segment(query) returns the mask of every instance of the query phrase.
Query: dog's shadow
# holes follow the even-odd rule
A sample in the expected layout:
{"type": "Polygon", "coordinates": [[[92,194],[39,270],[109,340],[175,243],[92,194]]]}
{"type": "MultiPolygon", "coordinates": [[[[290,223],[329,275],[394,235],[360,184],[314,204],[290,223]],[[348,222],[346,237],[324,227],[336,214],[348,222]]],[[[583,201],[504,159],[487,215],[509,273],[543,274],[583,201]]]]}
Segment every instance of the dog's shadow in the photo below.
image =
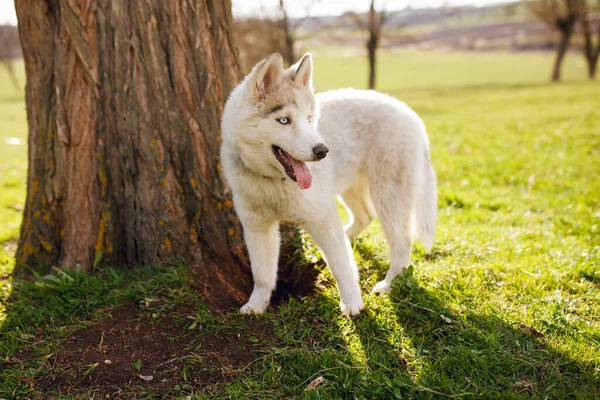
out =
{"type": "MultiPolygon", "coordinates": [[[[338,308],[333,298],[318,292],[311,301],[319,304],[318,309],[324,315],[315,323],[329,326],[327,332],[341,332],[330,340],[339,342],[336,352],[339,363],[352,361],[344,378],[344,388],[332,387],[332,396],[350,397],[363,393],[365,381],[370,387],[367,391],[381,398],[406,397],[430,398],[449,397],[478,397],[487,398],[510,397],[567,397],[576,395],[580,385],[586,385],[588,395],[600,397],[600,378],[594,364],[574,359],[554,348],[549,337],[535,328],[495,315],[491,308],[488,313],[470,310],[467,304],[459,306],[442,298],[443,293],[421,285],[413,275],[413,267],[409,267],[404,275],[395,279],[390,294],[365,294],[380,298],[367,300],[367,309],[360,315],[351,319],[332,318],[330,310],[338,308]],[[348,332],[360,342],[359,351],[349,338],[348,332]]],[[[386,257],[373,251],[374,247],[368,240],[358,238],[352,244],[364,261],[370,262],[370,271],[377,280],[382,279],[389,266],[386,257]]],[[[414,255],[416,259],[441,260],[449,255],[440,249],[424,255],[422,248],[417,248],[414,255]]],[[[598,337],[589,337],[592,344],[598,337]]],[[[330,379],[341,379],[336,375],[330,379]]]]}
{"type": "MultiPolygon", "coordinates": [[[[381,247],[375,246],[366,236],[360,236],[351,242],[355,252],[362,261],[366,261],[370,266],[369,270],[365,273],[369,273],[375,282],[382,280],[390,266],[389,263],[389,251],[387,251],[387,244],[383,247],[385,249],[382,253],[374,248],[380,249],[381,247]]],[[[421,244],[416,244],[413,249],[411,258],[413,262],[417,260],[423,260],[427,262],[433,262],[442,260],[450,255],[449,251],[444,249],[434,248],[426,254],[421,244]]],[[[361,271],[362,275],[366,271],[361,271]]]]}
{"type": "MultiPolygon", "coordinates": [[[[531,327],[511,322],[493,314],[481,314],[462,308],[458,311],[437,296],[435,291],[422,287],[410,273],[394,281],[391,293],[378,295],[383,298],[367,303],[367,310],[345,323],[334,322],[341,333],[339,339],[341,343],[348,342],[348,330],[357,336],[360,343],[360,351],[347,344],[339,345],[338,356],[340,360],[352,360],[352,367],[364,372],[371,391],[381,398],[407,397],[411,398],[468,397],[495,398],[502,397],[551,398],[575,396],[581,384],[588,388],[587,393],[597,398],[600,394],[597,366],[575,359],[553,348],[545,334],[531,327]]],[[[360,374],[350,373],[357,376],[351,386],[345,389],[344,397],[362,392],[360,374]]],[[[330,299],[318,294],[317,301],[329,302],[329,308],[337,305],[330,299]]]]}

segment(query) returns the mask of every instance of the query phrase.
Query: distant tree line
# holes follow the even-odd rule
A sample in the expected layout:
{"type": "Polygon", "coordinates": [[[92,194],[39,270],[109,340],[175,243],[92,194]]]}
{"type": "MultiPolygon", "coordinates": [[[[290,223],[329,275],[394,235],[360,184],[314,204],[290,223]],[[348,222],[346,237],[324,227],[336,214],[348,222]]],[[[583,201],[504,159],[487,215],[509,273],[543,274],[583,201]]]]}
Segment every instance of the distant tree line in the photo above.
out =
{"type": "MultiPolygon", "coordinates": [[[[279,0],[279,6],[278,13],[280,17],[279,21],[256,17],[234,21],[234,32],[239,48],[242,67],[247,71],[267,54],[274,52],[278,52],[282,54],[286,62],[290,65],[295,62],[299,38],[306,38],[307,32],[301,37],[298,32],[299,28],[288,16],[289,1],[279,0]]],[[[358,30],[368,33],[365,43],[368,59],[368,89],[374,89],[376,80],[376,57],[382,35],[383,28],[389,16],[383,5],[378,11],[374,0],[369,0],[369,11],[365,14],[347,13],[358,30]]],[[[312,6],[323,0],[314,0],[307,3],[306,13],[309,14],[312,6]]],[[[324,30],[337,26],[334,24],[330,26],[326,25],[320,28],[324,30]]]]}
{"type": "MultiPolygon", "coordinates": [[[[552,81],[559,81],[561,76],[561,66],[576,34],[581,34],[581,45],[587,66],[588,78],[595,79],[600,51],[600,0],[522,0],[527,6],[533,16],[542,21],[559,34],[551,77],[552,81]]],[[[242,66],[245,71],[272,52],[280,52],[288,64],[292,64],[297,57],[299,42],[308,37],[309,33],[305,32],[300,33],[300,24],[289,17],[288,10],[291,0],[280,0],[277,12],[278,18],[272,19],[257,17],[234,21],[234,32],[240,53],[242,66]]],[[[364,43],[368,62],[368,87],[372,89],[376,87],[376,77],[377,55],[384,29],[390,15],[385,9],[385,2],[381,2],[378,8],[375,0],[365,0],[370,9],[364,14],[346,13],[356,28],[366,34],[364,43]]],[[[20,87],[11,61],[22,57],[17,27],[8,25],[0,25],[0,66],[7,69],[15,87],[20,87]]],[[[308,16],[313,6],[323,0],[311,0],[305,8],[308,16]]],[[[505,6],[509,10],[514,10],[519,1],[505,6]]],[[[326,25],[320,27],[321,30],[335,27],[326,25]]]]}
{"type": "Polygon", "coordinates": [[[588,68],[588,77],[594,80],[597,67],[597,63],[600,53],[600,0],[525,0],[532,14],[560,33],[560,39],[556,48],[556,55],[553,67],[551,79],[555,82],[560,80],[562,63],[571,43],[578,24],[584,40],[583,52],[588,68]]]}
{"type": "Polygon", "coordinates": [[[7,70],[13,84],[17,90],[20,86],[13,65],[13,60],[22,58],[22,53],[19,38],[18,30],[16,26],[6,25],[0,25],[0,65],[7,70]]]}
{"type": "MultiPolygon", "coordinates": [[[[595,79],[600,52],[600,0],[522,0],[527,6],[532,16],[544,22],[552,29],[559,33],[560,37],[556,45],[556,53],[551,76],[552,81],[559,81],[561,76],[561,66],[576,33],[581,33],[583,54],[587,64],[588,78],[595,79]]],[[[255,18],[236,21],[236,31],[243,65],[247,69],[263,58],[265,54],[276,51],[281,53],[290,65],[294,62],[300,37],[298,22],[289,18],[287,8],[289,1],[279,0],[278,20],[270,20],[255,18]]],[[[345,18],[350,18],[357,30],[366,33],[365,46],[368,63],[368,87],[373,90],[376,86],[377,54],[385,26],[390,15],[385,9],[385,1],[378,6],[376,0],[365,0],[369,5],[368,12],[361,14],[351,12],[344,14],[345,18]]],[[[507,10],[515,10],[518,2],[506,5],[507,10]]],[[[322,25],[321,30],[331,28],[322,25]]],[[[319,1],[314,0],[311,5],[319,1]]]]}

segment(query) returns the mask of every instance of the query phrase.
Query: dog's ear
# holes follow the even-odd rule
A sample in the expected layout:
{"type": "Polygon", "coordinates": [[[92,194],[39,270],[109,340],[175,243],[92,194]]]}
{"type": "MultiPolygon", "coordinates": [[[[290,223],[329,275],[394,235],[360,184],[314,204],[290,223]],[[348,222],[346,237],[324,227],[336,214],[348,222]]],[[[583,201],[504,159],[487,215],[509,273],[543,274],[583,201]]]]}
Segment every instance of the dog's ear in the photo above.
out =
{"type": "Polygon", "coordinates": [[[283,67],[283,57],[278,53],[273,53],[268,57],[253,68],[251,75],[253,83],[252,88],[255,94],[259,96],[259,97],[270,91],[278,85],[282,81],[284,72],[283,67]]]}
{"type": "Polygon", "coordinates": [[[292,80],[301,86],[309,88],[312,90],[312,69],[313,71],[312,57],[310,53],[306,53],[299,62],[295,64],[290,68],[295,71],[292,76],[292,80]]]}

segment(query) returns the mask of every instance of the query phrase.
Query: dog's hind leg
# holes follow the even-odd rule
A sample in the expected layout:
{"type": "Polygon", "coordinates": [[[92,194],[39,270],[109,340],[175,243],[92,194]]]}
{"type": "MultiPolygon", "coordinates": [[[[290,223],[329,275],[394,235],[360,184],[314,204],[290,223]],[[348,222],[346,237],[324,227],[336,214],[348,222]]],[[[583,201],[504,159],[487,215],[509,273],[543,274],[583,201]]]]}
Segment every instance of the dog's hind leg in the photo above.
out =
{"type": "Polygon", "coordinates": [[[370,176],[371,194],[375,208],[389,245],[391,256],[390,267],[384,280],[377,283],[372,292],[385,292],[390,291],[392,280],[397,276],[409,265],[413,242],[412,233],[413,216],[415,205],[416,189],[414,183],[407,174],[396,176],[392,176],[384,174],[380,174],[376,176],[370,176]]]}
{"type": "Polygon", "coordinates": [[[370,195],[366,177],[360,177],[356,182],[341,195],[342,201],[344,205],[351,215],[348,223],[344,226],[344,230],[347,236],[352,239],[358,236],[369,224],[375,218],[376,214],[370,195]]]}

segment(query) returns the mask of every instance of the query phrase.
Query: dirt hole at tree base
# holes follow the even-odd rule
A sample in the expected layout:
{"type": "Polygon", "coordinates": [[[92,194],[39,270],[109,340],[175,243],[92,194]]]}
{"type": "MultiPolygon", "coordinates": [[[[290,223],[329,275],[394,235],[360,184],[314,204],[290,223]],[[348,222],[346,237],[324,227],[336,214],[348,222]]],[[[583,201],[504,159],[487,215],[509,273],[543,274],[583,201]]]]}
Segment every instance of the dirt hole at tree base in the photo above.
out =
{"type": "MultiPolygon", "coordinates": [[[[321,268],[325,265],[324,260],[310,261],[304,255],[306,250],[301,243],[301,234],[298,228],[289,224],[285,224],[280,228],[282,240],[280,251],[277,276],[278,278],[276,288],[271,297],[271,306],[276,306],[289,300],[290,297],[303,297],[313,295],[316,291],[316,287],[321,268]]],[[[198,276],[190,284],[198,294],[202,296],[205,303],[212,312],[226,312],[243,305],[250,295],[252,286],[251,273],[247,270],[247,276],[240,276],[238,280],[243,282],[232,281],[227,282],[218,274],[212,273],[207,276],[203,273],[201,268],[196,268],[194,272],[198,276]]],[[[219,268],[219,263],[216,259],[208,270],[214,271],[219,268]]],[[[244,263],[248,263],[247,253],[243,255],[244,263]]]]}
{"type": "MultiPolygon", "coordinates": [[[[51,368],[48,378],[38,384],[38,391],[46,393],[58,390],[62,394],[83,394],[95,392],[102,398],[126,398],[148,392],[182,394],[193,391],[215,392],[244,372],[263,353],[279,343],[270,325],[263,319],[247,317],[243,325],[227,327],[227,334],[206,332],[200,320],[194,329],[188,329],[193,322],[185,317],[195,315],[195,311],[191,306],[179,305],[168,311],[153,316],[151,311],[142,312],[138,304],[129,303],[108,313],[106,317],[86,328],[76,331],[64,342],[61,350],[48,362],[51,368]]],[[[292,297],[306,296],[314,294],[319,271],[315,264],[305,264],[297,268],[298,252],[293,253],[283,245],[277,287],[272,298],[271,307],[275,308],[292,297]]],[[[231,306],[240,306],[230,299],[219,299],[217,303],[207,302],[211,311],[218,313],[232,310],[231,306]]],[[[200,294],[200,287],[195,287],[199,282],[195,281],[189,283],[200,294]]],[[[323,265],[322,259],[318,264],[323,265]]]]}
{"type": "MultiPolygon", "coordinates": [[[[319,267],[326,265],[322,259],[313,264],[303,261],[300,265],[295,262],[287,262],[283,257],[278,269],[278,276],[276,288],[271,297],[270,306],[275,307],[294,297],[305,297],[315,294],[317,282],[320,272],[319,267]]],[[[237,293],[233,295],[231,285],[223,282],[219,277],[212,275],[207,277],[201,271],[194,271],[196,278],[189,284],[203,300],[210,310],[216,313],[221,313],[231,311],[242,306],[250,296],[252,285],[251,278],[239,291],[235,289],[237,293]]]]}
{"type": "MultiPolygon", "coordinates": [[[[281,343],[266,320],[249,316],[240,324],[235,323],[215,333],[203,326],[203,321],[197,321],[197,326],[190,328],[194,321],[186,317],[197,315],[192,305],[178,305],[152,313],[157,305],[148,310],[136,303],[126,303],[108,311],[105,317],[91,322],[90,326],[75,331],[64,340],[60,349],[42,362],[41,367],[49,371],[43,379],[32,383],[32,399],[45,399],[57,393],[80,396],[93,394],[98,398],[134,398],[150,393],[167,393],[174,395],[195,392],[215,393],[244,373],[263,354],[281,343]]],[[[271,299],[271,309],[275,309],[291,297],[309,296],[315,293],[317,279],[325,262],[309,263],[298,245],[284,241],[281,250],[277,287],[271,299]]],[[[242,305],[240,301],[222,294],[219,298],[202,298],[217,319],[225,312],[230,312],[242,305]]],[[[187,283],[201,298],[206,290],[207,282],[202,280],[198,271],[191,267],[193,278],[187,283]]],[[[36,355],[25,351],[18,356],[21,361],[32,360],[36,355]]]]}
{"type": "Polygon", "coordinates": [[[193,329],[188,329],[193,322],[182,316],[195,315],[194,310],[184,306],[178,306],[158,317],[153,317],[151,313],[141,313],[138,304],[128,303],[124,307],[111,311],[106,317],[89,327],[76,331],[65,340],[62,347],[47,364],[50,372],[46,381],[37,383],[37,393],[58,391],[63,394],[81,395],[95,391],[102,398],[126,398],[146,392],[169,393],[196,391],[214,392],[243,372],[261,352],[278,343],[272,329],[265,320],[249,317],[243,326],[229,328],[226,335],[210,333],[203,329],[201,320],[193,329]]]}

